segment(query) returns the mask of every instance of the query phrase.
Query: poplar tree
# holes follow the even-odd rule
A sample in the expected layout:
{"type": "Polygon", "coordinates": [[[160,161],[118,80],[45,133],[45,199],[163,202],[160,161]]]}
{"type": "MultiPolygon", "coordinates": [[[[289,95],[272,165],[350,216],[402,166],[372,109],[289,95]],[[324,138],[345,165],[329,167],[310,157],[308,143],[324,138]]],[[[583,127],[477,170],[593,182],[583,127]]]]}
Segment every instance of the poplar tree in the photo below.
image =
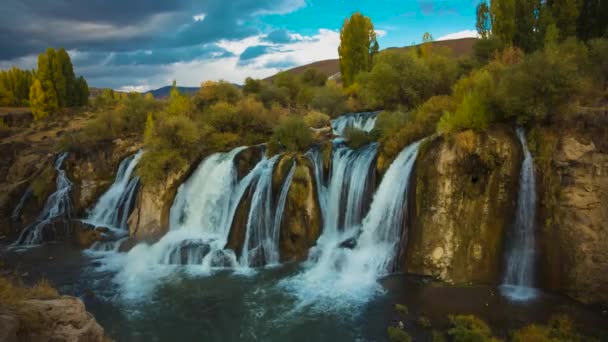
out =
{"type": "Polygon", "coordinates": [[[29,93],[29,100],[33,116],[35,120],[38,120],[47,117],[49,113],[56,109],[52,105],[47,98],[47,92],[44,90],[40,80],[36,79],[33,83],[29,93]]]}
{"type": "Polygon", "coordinates": [[[479,35],[482,39],[486,39],[490,37],[491,30],[490,9],[486,1],[482,1],[477,7],[476,14],[476,28],[479,35]]]}
{"type": "MultiPolygon", "coordinates": [[[[54,77],[53,66],[56,65],[55,58],[55,51],[50,47],[46,52],[39,55],[38,60],[38,69],[36,74],[36,78],[39,82],[44,96],[36,96],[37,99],[44,99],[46,103],[45,106],[47,113],[56,111],[59,107],[58,96],[55,86],[54,77]]],[[[34,106],[31,102],[31,95],[30,98],[30,105],[34,106]]]]}
{"type": "Polygon", "coordinates": [[[492,34],[501,40],[506,45],[512,45],[516,29],[515,18],[515,4],[514,0],[492,0],[490,8],[491,16],[492,34]]]}
{"type": "Polygon", "coordinates": [[[357,74],[363,71],[370,71],[374,55],[378,52],[379,48],[374,27],[369,17],[363,16],[360,12],[356,12],[349,18],[345,20],[340,33],[341,42],[338,51],[340,58],[340,68],[344,85],[348,86],[354,83],[355,78],[357,74]]]}

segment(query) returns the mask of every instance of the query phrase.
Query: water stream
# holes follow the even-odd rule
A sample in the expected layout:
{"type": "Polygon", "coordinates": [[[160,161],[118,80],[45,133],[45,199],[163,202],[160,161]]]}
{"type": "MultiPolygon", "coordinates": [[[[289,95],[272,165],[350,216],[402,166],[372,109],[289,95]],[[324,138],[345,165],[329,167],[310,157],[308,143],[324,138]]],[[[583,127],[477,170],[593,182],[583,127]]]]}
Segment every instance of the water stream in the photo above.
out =
{"type": "Polygon", "coordinates": [[[31,246],[38,245],[45,242],[54,240],[58,234],[67,234],[69,227],[69,220],[71,216],[71,206],[70,193],[72,185],[63,168],[63,164],[69,153],[65,152],[57,157],[54,166],[57,173],[56,182],[56,190],[47,199],[44,207],[34,223],[23,229],[21,234],[14,244],[16,246],[31,246]]]}
{"type": "Polygon", "coordinates": [[[516,209],[516,215],[511,236],[508,242],[510,246],[506,255],[506,263],[502,291],[504,295],[514,300],[526,301],[535,297],[536,292],[534,288],[535,238],[536,198],[536,185],[534,171],[534,162],[527,145],[525,133],[522,128],[518,128],[516,132],[524,153],[524,159],[521,167],[519,183],[519,190],[516,209]]]}

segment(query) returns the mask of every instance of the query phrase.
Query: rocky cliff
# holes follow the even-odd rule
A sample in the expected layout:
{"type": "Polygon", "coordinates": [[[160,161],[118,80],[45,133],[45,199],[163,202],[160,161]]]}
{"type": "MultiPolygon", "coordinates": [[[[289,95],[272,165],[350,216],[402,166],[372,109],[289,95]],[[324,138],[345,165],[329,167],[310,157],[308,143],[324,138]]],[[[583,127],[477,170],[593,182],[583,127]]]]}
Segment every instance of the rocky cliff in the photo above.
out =
{"type": "Polygon", "coordinates": [[[451,137],[439,137],[425,142],[419,153],[412,181],[413,190],[410,200],[409,230],[407,235],[405,259],[402,267],[408,272],[433,276],[450,283],[495,283],[499,281],[502,263],[503,237],[513,221],[522,153],[513,129],[508,127],[496,127],[481,133],[470,131],[461,132],[451,137]]]}
{"type": "Polygon", "coordinates": [[[605,125],[583,125],[581,119],[578,126],[575,124],[568,127],[536,127],[530,136],[531,150],[535,157],[539,182],[538,190],[540,202],[538,222],[539,259],[540,281],[542,287],[568,294],[574,298],[589,303],[608,303],[608,192],[608,130],[605,125]]]}

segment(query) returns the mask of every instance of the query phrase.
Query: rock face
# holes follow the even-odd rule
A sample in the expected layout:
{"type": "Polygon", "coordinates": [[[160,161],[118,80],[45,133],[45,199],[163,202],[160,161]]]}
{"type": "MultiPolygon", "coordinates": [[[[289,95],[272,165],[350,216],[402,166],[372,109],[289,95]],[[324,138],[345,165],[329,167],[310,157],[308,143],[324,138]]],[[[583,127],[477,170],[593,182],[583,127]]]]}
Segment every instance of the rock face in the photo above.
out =
{"type": "Polygon", "coordinates": [[[608,130],[605,125],[597,125],[593,127],[567,128],[535,128],[531,138],[531,149],[537,162],[540,206],[538,220],[540,286],[567,294],[578,300],[588,303],[608,303],[608,193],[608,130]]]}
{"type": "Polygon", "coordinates": [[[316,242],[321,233],[322,227],[321,213],[318,201],[314,173],[314,167],[310,159],[303,156],[287,157],[281,159],[275,171],[277,178],[286,178],[281,176],[287,174],[295,161],[296,167],[290,188],[289,189],[281,223],[280,238],[280,253],[282,261],[298,260],[302,260],[306,259],[309,250],[316,242]]]}
{"type": "Polygon", "coordinates": [[[104,340],[104,331],[91,314],[87,312],[82,301],[76,298],[68,296],[64,296],[57,299],[49,300],[29,300],[24,302],[20,310],[24,312],[27,318],[26,321],[20,323],[21,328],[18,333],[19,340],[32,341],[52,341],[95,342],[104,340]],[[36,327],[30,327],[34,321],[36,327]]]}
{"type": "Polygon", "coordinates": [[[424,143],[420,150],[412,181],[415,190],[411,194],[410,202],[409,229],[406,240],[404,269],[408,272],[433,276],[451,283],[475,282],[480,283],[494,283],[499,281],[502,267],[503,237],[512,224],[517,196],[519,170],[522,157],[521,149],[512,128],[498,127],[481,134],[466,131],[449,138],[439,137],[424,143]]]}
{"type": "Polygon", "coordinates": [[[118,168],[119,163],[125,158],[137,152],[141,147],[141,143],[127,139],[116,139],[106,146],[105,148],[96,150],[92,153],[80,154],[72,154],[66,163],[66,169],[68,176],[73,183],[72,194],[72,198],[74,209],[74,214],[81,216],[85,214],[86,209],[90,208],[105,190],[112,184],[118,168]]]}
{"type": "Polygon", "coordinates": [[[190,168],[184,168],[169,176],[165,182],[159,185],[142,185],[137,195],[134,208],[128,220],[129,232],[130,236],[139,241],[155,241],[161,238],[169,229],[169,215],[171,206],[179,185],[185,180],[190,168]]]}

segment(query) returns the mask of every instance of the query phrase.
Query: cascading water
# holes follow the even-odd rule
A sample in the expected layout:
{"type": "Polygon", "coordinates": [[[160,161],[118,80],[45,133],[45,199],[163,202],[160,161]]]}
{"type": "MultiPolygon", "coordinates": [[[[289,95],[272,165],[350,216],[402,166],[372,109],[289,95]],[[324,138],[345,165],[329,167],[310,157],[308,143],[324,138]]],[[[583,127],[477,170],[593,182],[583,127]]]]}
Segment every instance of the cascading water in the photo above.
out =
{"type": "Polygon", "coordinates": [[[119,165],[115,180],[108,190],[103,194],[95,205],[89,212],[88,217],[82,221],[95,227],[104,227],[110,230],[105,236],[103,241],[96,242],[91,246],[90,250],[100,252],[113,252],[117,251],[128,235],[128,218],[133,208],[134,198],[139,181],[139,177],[134,177],[133,173],[137,165],[143,154],[142,149],[135,154],[123,160],[119,165]]]}
{"type": "Polygon", "coordinates": [[[136,154],[125,159],[120,163],[114,183],[110,187],[99,199],[95,206],[91,209],[85,222],[97,227],[105,227],[120,230],[126,230],[128,217],[132,208],[133,202],[133,197],[139,181],[139,177],[132,177],[133,172],[144,152],[139,150],[136,154]]]}
{"type": "Polygon", "coordinates": [[[248,267],[259,266],[279,263],[279,258],[278,242],[282,213],[293,174],[295,170],[295,164],[290,170],[283,187],[276,206],[273,204],[272,182],[273,172],[278,156],[276,156],[267,161],[262,161],[263,166],[257,178],[247,221],[245,240],[240,262],[242,266],[248,267]]]}
{"type": "Polygon", "coordinates": [[[330,236],[334,238],[342,237],[342,233],[351,234],[350,229],[360,224],[365,212],[365,195],[373,185],[370,179],[370,170],[377,153],[377,144],[372,144],[365,146],[358,150],[353,150],[345,146],[342,141],[334,141],[330,174],[327,185],[323,181],[323,169],[321,157],[315,156],[321,152],[310,152],[311,158],[315,164],[315,177],[318,182],[318,195],[323,218],[323,225],[325,234],[321,237],[321,243],[330,236]]]}
{"type": "Polygon", "coordinates": [[[62,168],[64,160],[68,157],[68,153],[64,152],[57,157],[54,165],[57,172],[56,185],[56,191],[49,196],[42,211],[37,218],[36,222],[24,229],[17,240],[13,245],[22,246],[28,246],[37,245],[55,238],[57,220],[62,219],[61,224],[65,230],[71,215],[71,203],[69,194],[73,185],[62,168]]]}
{"type": "Polygon", "coordinates": [[[345,131],[348,127],[352,127],[358,129],[369,132],[375,127],[375,123],[377,118],[378,112],[364,112],[360,113],[357,113],[345,115],[335,119],[331,121],[332,130],[334,134],[339,136],[343,136],[345,131]]]}
{"type": "Polygon", "coordinates": [[[536,185],[534,171],[534,164],[532,156],[528,148],[524,130],[521,128],[517,128],[517,135],[522,147],[524,154],[524,158],[520,172],[520,185],[516,210],[516,216],[513,228],[511,241],[509,241],[511,246],[507,254],[506,263],[505,276],[501,287],[504,295],[514,300],[527,300],[533,298],[536,294],[534,287],[535,238],[536,198],[536,185]]]}
{"type": "Polygon", "coordinates": [[[24,192],[17,205],[11,214],[11,218],[13,221],[17,221],[26,202],[28,201],[32,194],[32,188],[28,187],[25,192],[24,192]]]}
{"type": "Polygon", "coordinates": [[[314,303],[330,310],[336,303],[337,298],[347,298],[346,302],[350,304],[366,302],[370,296],[380,290],[377,279],[391,271],[400,240],[401,228],[406,217],[406,202],[409,185],[409,178],[414,166],[420,141],[405,148],[398,156],[386,172],[378,189],[375,194],[370,208],[361,225],[348,229],[360,234],[354,243],[345,246],[343,236],[330,229],[325,229],[319,241],[317,255],[313,255],[309,268],[296,277],[284,281],[280,284],[297,295],[305,306],[314,303]],[[319,298],[328,300],[318,301],[319,298]],[[335,296],[338,292],[342,296],[335,296]]]}

